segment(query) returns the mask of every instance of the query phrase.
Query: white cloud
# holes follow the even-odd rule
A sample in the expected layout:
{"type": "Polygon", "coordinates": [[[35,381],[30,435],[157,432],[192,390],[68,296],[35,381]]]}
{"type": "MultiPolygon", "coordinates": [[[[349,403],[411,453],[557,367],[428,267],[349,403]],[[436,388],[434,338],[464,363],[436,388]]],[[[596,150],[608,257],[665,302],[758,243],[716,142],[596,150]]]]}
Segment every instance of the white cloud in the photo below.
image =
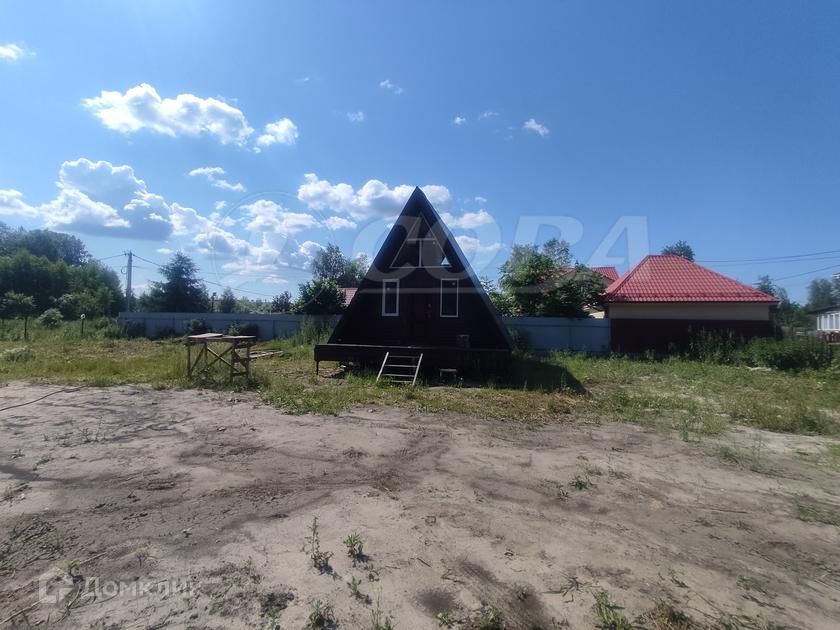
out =
{"type": "Polygon", "coordinates": [[[232,227],[240,222],[229,215],[223,215],[219,212],[212,212],[209,216],[210,221],[214,223],[223,227],[232,227]]]}
{"type": "Polygon", "coordinates": [[[307,240],[298,246],[297,251],[292,254],[292,258],[303,265],[309,264],[318,251],[325,249],[321,244],[310,240],[307,240]]]}
{"type": "Polygon", "coordinates": [[[121,217],[116,209],[104,203],[93,200],[81,191],[72,189],[63,189],[55,199],[40,207],[41,215],[46,221],[47,227],[65,229],[95,235],[103,235],[109,233],[124,235],[131,233],[131,225],[127,219],[121,217]]]}
{"type": "Polygon", "coordinates": [[[395,84],[389,79],[385,79],[379,83],[380,88],[390,91],[396,95],[401,95],[404,91],[402,87],[395,84]]]}
{"type": "Polygon", "coordinates": [[[299,137],[298,127],[288,118],[283,118],[275,122],[266,124],[264,128],[264,132],[257,140],[258,147],[267,147],[275,144],[294,145],[299,137]]]}
{"type": "Polygon", "coordinates": [[[146,185],[144,181],[136,177],[133,168],[127,165],[115,166],[106,161],[93,162],[85,157],[70,161],[66,161],[60,166],[58,186],[63,189],[74,189],[80,191],[95,200],[120,208],[126,205],[133,199],[139,195],[146,192],[146,185]]]}
{"type": "Polygon", "coordinates": [[[125,165],[115,166],[106,161],[97,161],[81,158],[62,163],[56,183],[59,189],[58,196],[38,207],[25,203],[20,192],[12,190],[0,191],[0,213],[40,218],[46,227],[94,235],[153,240],[167,240],[172,234],[194,237],[199,233],[216,234],[227,221],[220,217],[208,219],[192,209],[168,202],[162,196],[149,191],[144,181],[136,176],[132,167],[125,165]]]}
{"type": "Polygon", "coordinates": [[[452,229],[460,228],[463,229],[472,229],[496,222],[491,214],[482,209],[475,212],[467,212],[459,217],[457,217],[447,212],[441,213],[441,217],[448,227],[452,229]]]}
{"type": "Polygon", "coordinates": [[[27,217],[34,217],[39,215],[39,210],[23,201],[23,193],[12,189],[0,189],[0,215],[13,215],[27,217]]]}
{"type": "Polygon", "coordinates": [[[216,201],[214,204],[214,208],[217,212],[218,211],[224,210],[227,206],[227,201],[221,200],[220,201],[216,201]]]}
{"type": "MultiPolygon", "coordinates": [[[[298,188],[298,199],[307,204],[309,208],[316,210],[331,210],[349,215],[355,219],[363,219],[375,216],[384,217],[396,215],[402,208],[415,188],[409,185],[401,185],[391,188],[386,184],[376,179],[370,180],[357,190],[347,183],[333,184],[327,180],[319,179],[315,173],[305,174],[305,182],[298,188]]],[[[435,207],[443,208],[451,204],[451,194],[445,186],[435,185],[428,185],[423,187],[424,192],[435,207]]]]}
{"type": "Polygon", "coordinates": [[[96,115],[105,126],[124,134],[130,134],[145,129],[172,137],[210,135],[215,137],[223,144],[234,144],[243,145],[254,131],[242,111],[216,98],[204,98],[188,93],[180,94],[174,98],[162,98],[152,86],[144,83],[129,89],[124,94],[117,91],[102,91],[99,96],[82,100],[83,106],[96,115]]]}
{"type": "Polygon", "coordinates": [[[535,133],[543,137],[547,136],[550,131],[547,127],[537,122],[534,118],[531,118],[523,124],[523,129],[527,131],[535,133]]]}
{"type": "Polygon", "coordinates": [[[21,46],[13,43],[7,43],[5,44],[0,44],[0,61],[15,62],[25,57],[34,55],[25,46],[21,46]]]}
{"type": "Polygon", "coordinates": [[[356,223],[343,217],[333,216],[326,219],[322,222],[324,226],[331,230],[346,229],[352,229],[357,227],[356,223]]]}
{"type": "Polygon", "coordinates": [[[262,231],[262,245],[254,245],[226,229],[238,224],[237,220],[217,212],[205,217],[194,209],[167,200],[151,192],[130,166],[115,166],[103,161],[97,162],[81,158],[61,164],[57,183],[59,191],[54,199],[39,206],[34,206],[26,202],[22,193],[15,190],[0,190],[0,214],[11,214],[41,219],[46,227],[95,235],[150,239],[168,242],[157,251],[166,255],[181,244],[169,246],[171,236],[186,239],[185,248],[199,253],[229,259],[223,266],[243,273],[255,270],[259,273],[276,274],[278,268],[292,264],[306,265],[320,245],[309,240],[300,245],[289,235],[319,225],[315,217],[307,213],[291,212],[272,202],[260,201],[245,207],[250,221],[248,228],[262,231]]]}
{"type": "Polygon", "coordinates": [[[466,124],[467,120],[465,117],[461,116],[457,116],[453,119],[452,124],[456,126],[461,126],[465,124],[466,124]]]}
{"type": "Polygon", "coordinates": [[[365,119],[365,114],[361,110],[356,112],[347,112],[346,115],[349,121],[357,123],[363,122],[365,119]]]}
{"type": "Polygon", "coordinates": [[[165,247],[161,247],[161,248],[156,249],[156,253],[166,256],[172,255],[175,251],[173,249],[165,247]]]}
{"type": "Polygon", "coordinates": [[[262,232],[274,232],[287,235],[295,234],[304,230],[320,226],[317,219],[312,215],[305,213],[290,212],[277,203],[266,200],[259,200],[242,207],[247,213],[250,220],[246,227],[249,231],[262,232]]]}
{"type": "Polygon", "coordinates": [[[227,173],[222,167],[201,167],[191,170],[187,175],[194,177],[198,176],[205,177],[212,186],[224,190],[235,192],[245,192],[245,187],[240,183],[232,183],[221,177],[227,173]]]}
{"type": "Polygon", "coordinates": [[[469,258],[494,254],[501,248],[501,243],[482,244],[479,239],[465,235],[460,235],[455,237],[464,254],[469,258]]]}
{"type": "Polygon", "coordinates": [[[485,120],[494,117],[498,116],[499,114],[498,112],[490,110],[485,110],[485,111],[480,114],[479,113],[478,119],[481,120],[485,120]]]}
{"type": "Polygon", "coordinates": [[[276,275],[269,275],[262,279],[262,282],[266,284],[288,284],[288,280],[276,275]]]}
{"type": "Polygon", "coordinates": [[[248,242],[239,238],[227,231],[216,228],[210,231],[196,234],[193,241],[200,253],[207,255],[215,255],[223,257],[246,256],[250,254],[251,248],[248,242]]]}
{"type": "Polygon", "coordinates": [[[171,233],[170,207],[161,196],[149,192],[144,181],[135,176],[134,169],[127,165],[115,166],[106,161],[94,162],[85,158],[62,162],[58,179],[59,195],[53,200],[39,207],[39,212],[48,227],[58,228],[88,234],[130,237],[155,240],[167,238],[171,233]]]}

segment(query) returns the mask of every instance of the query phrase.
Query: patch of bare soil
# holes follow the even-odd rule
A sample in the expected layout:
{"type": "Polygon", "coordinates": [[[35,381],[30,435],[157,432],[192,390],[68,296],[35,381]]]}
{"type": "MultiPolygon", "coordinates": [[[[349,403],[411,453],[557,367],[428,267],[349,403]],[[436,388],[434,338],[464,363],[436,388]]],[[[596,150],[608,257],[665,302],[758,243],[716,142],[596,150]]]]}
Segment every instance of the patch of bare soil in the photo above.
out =
{"type": "MultiPolygon", "coordinates": [[[[761,434],[759,454],[745,463],[722,455],[715,442],[690,443],[633,425],[569,423],[534,428],[443,416],[420,416],[392,409],[361,410],[335,417],[287,416],[241,395],[121,387],[65,392],[0,413],[0,618],[8,627],[187,628],[303,627],[316,605],[329,605],[339,628],[367,628],[377,607],[400,628],[435,628],[443,621],[465,629],[500,616],[507,628],[597,627],[594,595],[604,591],[627,619],[647,628],[755,627],[771,622],[788,628],[835,628],[840,608],[840,473],[819,459],[825,439],[761,434]],[[354,532],[362,539],[363,549],[352,558],[343,541],[354,532]],[[321,568],[314,567],[311,525],[316,515],[321,568]]],[[[40,398],[55,387],[15,384],[0,388],[1,408],[40,398]]],[[[754,431],[722,437],[724,446],[741,439],[745,454],[756,440],[754,431]]]]}

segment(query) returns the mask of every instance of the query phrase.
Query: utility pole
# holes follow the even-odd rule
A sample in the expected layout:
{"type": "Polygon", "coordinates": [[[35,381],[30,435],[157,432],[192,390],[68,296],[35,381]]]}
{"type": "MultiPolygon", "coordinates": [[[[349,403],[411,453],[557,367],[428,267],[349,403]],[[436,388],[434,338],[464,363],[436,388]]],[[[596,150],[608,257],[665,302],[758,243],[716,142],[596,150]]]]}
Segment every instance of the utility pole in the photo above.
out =
{"type": "Polygon", "coordinates": [[[132,273],[133,253],[130,249],[127,253],[126,285],[126,308],[128,312],[132,312],[132,273]]]}

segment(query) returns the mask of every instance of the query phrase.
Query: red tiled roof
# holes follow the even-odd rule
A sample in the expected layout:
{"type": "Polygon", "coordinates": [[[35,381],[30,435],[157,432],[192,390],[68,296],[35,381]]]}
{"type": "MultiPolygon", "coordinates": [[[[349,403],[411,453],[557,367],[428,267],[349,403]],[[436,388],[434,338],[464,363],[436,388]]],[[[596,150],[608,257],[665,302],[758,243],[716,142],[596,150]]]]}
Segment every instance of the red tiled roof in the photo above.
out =
{"type": "Polygon", "coordinates": [[[649,255],[623,276],[611,284],[605,291],[605,303],[626,302],[718,302],[725,303],[740,302],[763,303],[778,303],[777,299],[754,288],[701,266],[676,255],[649,255]]]}
{"type": "Polygon", "coordinates": [[[356,293],[357,289],[358,288],[354,288],[341,288],[343,296],[343,302],[344,306],[348,306],[356,293]]]}
{"type": "Polygon", "coordinates": [[[605,267],[592,267],[593,271],[597,272],[609,281],[613,282],[619,279],[619,274],[616,268],[611,266],[605,267]]]}

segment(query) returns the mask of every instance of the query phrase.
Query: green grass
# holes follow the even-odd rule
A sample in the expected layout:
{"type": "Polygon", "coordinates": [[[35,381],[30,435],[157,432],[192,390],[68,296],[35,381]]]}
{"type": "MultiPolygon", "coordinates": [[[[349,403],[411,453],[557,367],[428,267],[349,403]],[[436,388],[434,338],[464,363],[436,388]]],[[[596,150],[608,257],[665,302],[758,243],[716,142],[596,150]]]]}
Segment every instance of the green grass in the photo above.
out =
{"type": "MultiPolygon", "coordinates": [[[[592,421],[624,421],[675,431],[687,441],[722,433],[734,422],[779,432],[835,435],[840,427],[840,374],[831,370],[790,372],[758,371],[681,359],[657,361],[561,354],[538,358],[516,353],[510,374],[473,386],[402,387],[376,383],[374,375],[334,373],[323,363],[321,376],[315,376],[312,345],[315,335],[260,344],[263,348],[284,350],[283,355],[254,362],[251,383],[237,381],[236,388],[253,388],[265,401],[289,413],[338,413],[355,407],[389,405],[426,413],[455,413],[473,417],[532,423],[582,419],[592,421]]],[[[181,340],[150,341],[112,338],[117,331],[107,320],[89,323],[82,340],[78,321],[53,329],[44,329],[32,322],[30,341],[21,340],[20,322],[0,323],[0,381],[23,380],[104,385],[145,382],[159,388],[200,386],[230,390],[223,369],[206,378],[187,380],[185,350],[181,340]]],[[[831,450],[830,459],[836,463],[840,455],[831,450]]],[[[720,454],[727,460],[735,453],[720,454]]]]}
{"type": "Polygon", "coordinates": [[[602,591],[594,594],[595,602],[594,606],[596,615],[600,622],[598,627],[604,630],[632,630],[633,626],[628,620],[620,607],[610,602],[609,598],[606,592],[602,591]]]}

